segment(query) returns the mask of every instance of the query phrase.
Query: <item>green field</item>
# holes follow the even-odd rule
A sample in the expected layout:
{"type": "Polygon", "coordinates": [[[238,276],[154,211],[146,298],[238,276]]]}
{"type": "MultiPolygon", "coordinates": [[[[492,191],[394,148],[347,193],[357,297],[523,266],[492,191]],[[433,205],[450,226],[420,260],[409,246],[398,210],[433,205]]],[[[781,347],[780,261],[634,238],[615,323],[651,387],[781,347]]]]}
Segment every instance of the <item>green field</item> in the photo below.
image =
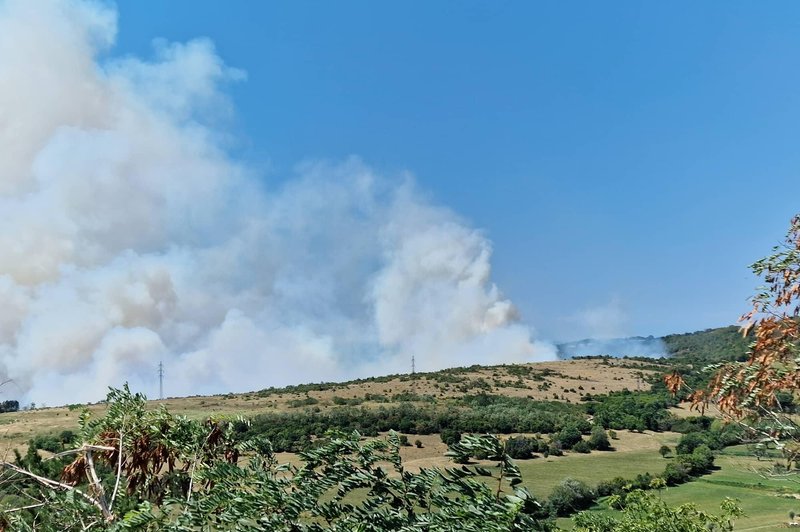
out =
{"type": "Polygon", "coordinates": [[[527,487],[537,498],[547,498],[555,486],[568,477],[583,481],[593,487],[602,480],[610,480],[616,477],[633,478],[638,474],[645,473],[660,474],[668,462],[653,450],[623,452],[593,452],[587,455],[571,454],[566,457],[517,461],[523,476],[523,486],[527,487]]]}
{"type": "MultiPolygon", "coordinates": [[[[726,497],[738,499],[740,504],[746,515],[736,521],[735,530],[745,531],[750,530],[768,531],[785,529],[789,518],[789,511],[800,513],[800,500],[794,497],[800,497],[800,483],[786,480],[764,479],[750,468],[765,465],[751,458],[721,455],[717,459],[718,470],[692,482],[664,490],[661,495],[668,504],[673,506],[691,502],[697,505],[701,510],[717,513],[721,501],[726,497]]],[[[559,526],[565,529],[571,529],[571,519],[559,519],[559,526]]],[[[601,504],[591,511],[614,512],[601,504]]]]}

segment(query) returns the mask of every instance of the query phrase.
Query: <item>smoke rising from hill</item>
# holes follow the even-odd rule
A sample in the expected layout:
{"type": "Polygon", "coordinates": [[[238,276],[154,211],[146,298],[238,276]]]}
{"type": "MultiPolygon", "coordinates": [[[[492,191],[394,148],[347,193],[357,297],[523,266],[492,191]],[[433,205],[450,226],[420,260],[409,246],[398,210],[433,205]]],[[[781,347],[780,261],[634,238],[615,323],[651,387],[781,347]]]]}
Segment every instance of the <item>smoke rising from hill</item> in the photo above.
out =
{"type": "Polygon", "coordinates": [[[178,44],[159,42],[152,62],[132,57],[97,61],[114,44],[117,13],[94,2],[12,2],[0,3],[0,296],[0,373],[15,380],[31,400],[53,404],[100,399],[108,386],[130,381],[134,388],[154,394],[156,364],[164,360],[169,395],[247,390],[294,382],[326,380],[408,370],[411,354],[422,371],[456,365],[555,358],[553,346],[532,341],[530,328],[518,322],[513,306],[490,280],[491,243],[449,210],[425,200],[408,175],[399,180],[382,177],[356,158],[338,163],[306,162],[278,189],[266,190],[262,179],[226,153],[225,120],[233,110],[223,86],[246,75],[225,65],[207,39],[178,44]]]}
{"type": "Polygon", "coordinates": [[[585,356],[640,357],[660,358],[668,356],[668,351],[663,339],[652,337],[636,337],[605,339],[588,339],[560,344],[557,346],[559,358],[569,358],[585,356]]]}

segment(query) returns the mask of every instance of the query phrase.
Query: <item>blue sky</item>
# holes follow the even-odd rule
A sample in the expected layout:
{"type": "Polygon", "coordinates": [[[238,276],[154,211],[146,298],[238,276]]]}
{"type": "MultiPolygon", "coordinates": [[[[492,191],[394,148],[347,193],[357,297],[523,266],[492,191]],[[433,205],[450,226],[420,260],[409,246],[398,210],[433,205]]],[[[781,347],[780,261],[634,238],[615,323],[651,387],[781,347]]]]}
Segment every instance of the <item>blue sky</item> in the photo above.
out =
{"type": "Polygon", "coordinates": [[[235,109],[236,154],[261,170],[268,185],[286,179],[297,162],[310,159],[340,160],[354,154],[387,175],[411,171],[423,191],[484,231],[494,244],[494,280],[541,336],[557,340],[576,339],[593,333],[659,335],[734,323],[758,282],[746,267],[780,240],[797,205],[800,42],[800,5],[795,3],[709,2],[656,3],[632,2],[402,2],[223,2],[135,0],[119,3],[119,35],[111,55],[151,56],[154,37],[180,42],[203,36],[211,39],[227,65],[246,71],[247,79],[228,87],[235,109]]]}

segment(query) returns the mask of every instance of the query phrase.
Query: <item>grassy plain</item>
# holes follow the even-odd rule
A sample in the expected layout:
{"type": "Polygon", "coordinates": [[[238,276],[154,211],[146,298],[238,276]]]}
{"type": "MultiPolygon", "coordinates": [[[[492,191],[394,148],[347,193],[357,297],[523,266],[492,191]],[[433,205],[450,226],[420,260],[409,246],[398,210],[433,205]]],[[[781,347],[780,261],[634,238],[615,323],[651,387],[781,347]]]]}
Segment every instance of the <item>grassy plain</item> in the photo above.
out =
{"type": "MultiPolygon", "coordinates": [[[[716,460],[717,470],[692,482],[663,490],[661,496],[665,502],[674,506],[690,502],[695,504],[703,511],[718,513],[720,504],[726,497],[737,499],[746,515],[736,521],[735,531],[769,531],[786,529],[790,511],[800,512],[800,484],[789,480],[766,479],[753,470],[763,466],[765,462],[746,457],[722,454],[716,460]]],[[[607,506],[601,503],[590,511],[614,514],[607,506]]],[[[565,529],[570,530],[572,525],[571,519],[559,519],[559,525],[565,529]]]]}
{"type": "Polygon", "coordinates": [[[589,454],[568,453],[562,457],[537,458],[530,460],[518,461],[524,480],[523,484],[538,498],[548,497],[555,486],[568,477],[583,481],[592,486],[603,480],[610,480],[616,477],[633,478],[639,474],[647,472],[654,474],[661,473],[668,462],[658,454],[658,450],[663,443],[672,446],[678,441],[680,435],[676,433],[656,433],[648,431],[642,434],[619,430],[618,440],[612,440],[615,451],[596,451],[589,454]]]}

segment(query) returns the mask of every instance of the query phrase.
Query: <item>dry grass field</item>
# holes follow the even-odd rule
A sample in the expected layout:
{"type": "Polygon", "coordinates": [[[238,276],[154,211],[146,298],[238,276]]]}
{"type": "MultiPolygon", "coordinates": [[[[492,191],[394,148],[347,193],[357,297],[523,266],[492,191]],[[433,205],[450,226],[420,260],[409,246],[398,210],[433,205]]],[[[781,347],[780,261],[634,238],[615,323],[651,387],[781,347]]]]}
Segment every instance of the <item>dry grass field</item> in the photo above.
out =
{"type": "MultiPolygon", "coordinates": [[[[585,394],[601,394],[626,389],[647,389],[645,377],[653,373],[652,364],[630,360],[629,359],[588,359],[487,367],[459,368],[438,372],[396,376],[343,383],[330,383],[285,389],[272,389],[236,394],[172,398],[151,403],[165,405],[171,411],[193,418],[251,416],[264,412],[288,411],[304,407],[300,403],[310,400],[315,401],[314,406],[324,410],[337,406],[337,401],[356,400],[364,407],[377,407],[404,395],[436,401],[457,398],[469,393],[479,392],[544,400],[576,402],[585,394]]],[[[15,448],[22,449],[30,438],[38,434],[56,434],[64,430],[76,430],[79,413],[85,408],[100,415],[105,407],[101,404],[71,405],[0,414],[0,451],[15,448]]],[[[419,456],[409,449],[409,460],[424,465],[429,455],[419,456]]],[[[436,441],[426,442],[429,437],[419,438],[426,447],[437,448],[436,441]]]]}

